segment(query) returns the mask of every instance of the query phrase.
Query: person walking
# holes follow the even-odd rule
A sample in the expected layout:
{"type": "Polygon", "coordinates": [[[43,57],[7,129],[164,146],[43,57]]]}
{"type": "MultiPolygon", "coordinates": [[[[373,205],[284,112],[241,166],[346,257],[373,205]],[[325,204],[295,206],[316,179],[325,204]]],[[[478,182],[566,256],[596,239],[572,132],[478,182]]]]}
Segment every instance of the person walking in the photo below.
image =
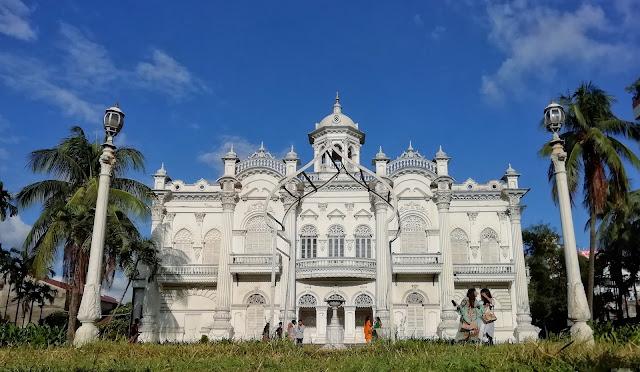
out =
{"type": "MultiPolygon", "coordinates": [[[[494,301],[492,297],[491,293],[488,288],[481,289],[481,297],[483,304],[483,313],[493,312],[494,306],[494,301]]],[[[484,324],[481,335],[487,338],[489,346],[494,344],[495,321],[492,321],[484,324]]]]}
{"type": "Polygon", "coordinates": [[[287,331],[289,338],[292,343],[295,343],[296,341],[296,337],[297,329],[296,320],[292,320],[288,325],[287,331]]]}
{"type": "Polygon", "coordinates": [[[459,306],[459,312],[461,316],[460,324],[460,328],[456,339],[459,340],[478,342],[480,335],[479,326],[482,321],[482,316],[484,308],[476,298],[478,293],[475,288],[470,288],[467,292],[467,296],[461,302],[459,306]]]}
{"type": "Polygon", "coordinates": [[[300,320],[298,321],[298,325],[296,333],[297,344],[301,344],[303,343],[305,327],[304,323],[300,320]]]}
{"type": "Polygon", "coordinates": [[[370,316],[367,316],[364,325],[364,334],[366,343],[370,343],[372,338],[372,332],[373,332],[371,320],[370,316]]]}
{"type": "Polygon", "coordinates": [[[268,322],[267,322],[263,330],[263,339],[264,341],[268,341],[269,339],[270,323],[268,322]]]}
{"type": "Polygon", "coordinates": [[[279,322],[278,328],[276,330],[276,334],[277,338],[282,339],[283,327],[283,326],[282,322],[279,322]]]}

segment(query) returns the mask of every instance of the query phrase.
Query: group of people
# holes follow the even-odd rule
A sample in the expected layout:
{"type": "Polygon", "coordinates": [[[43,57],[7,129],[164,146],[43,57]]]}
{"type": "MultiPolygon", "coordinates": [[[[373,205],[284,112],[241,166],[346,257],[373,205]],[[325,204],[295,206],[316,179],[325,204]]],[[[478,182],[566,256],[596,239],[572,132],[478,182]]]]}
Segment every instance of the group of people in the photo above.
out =
{"type": "Polygon", "coordinates": [[[364,328],[364,334],[366,343],[370,343],[373,337],[374,338],[378,339],[378,330],[382,327],[382,323],[379,317],[375,317],[376,321],[372,326],[371,317],[367,316],[365,321],[364,328]]]}
{"type": "MultiPolygon", "coordinates": [[[[296,320],[292,320],[287,327],[287,334],[290,340],[295,344],[302,344],[304,338],[304,334],[306,326],[304,324],[301,320],[296,322],[296,320]]],[[[263,340],[269,340],[269,334],[270,324],[267,322],[263,330],[263,340]]],[[[280,321],[278,327],[276,330],[276,337],[282,340],[283,334],[283,325],[280,321]]]]}
{"type": "Polygon", "coordinates": [[[478,300],[478,291],[474,288],[468,289],[466,297],[457,305],[453,299],[452,302],[460,315],[460,325],[456,340],[463,341],[479,342],[485,340],[491,346],[494,342],[494,332],[496,316],[493,314],[494,302],[490,291],[485,288],[480,291],[480,297],[478,300]]]}

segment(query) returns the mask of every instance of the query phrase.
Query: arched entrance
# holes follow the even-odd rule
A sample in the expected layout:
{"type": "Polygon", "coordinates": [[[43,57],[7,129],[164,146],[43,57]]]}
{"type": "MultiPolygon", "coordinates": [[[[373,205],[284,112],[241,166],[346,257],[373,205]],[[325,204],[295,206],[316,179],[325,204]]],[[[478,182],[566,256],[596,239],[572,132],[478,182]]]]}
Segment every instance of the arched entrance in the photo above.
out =
{"type": "Polygon", "coordinates": [[[375,322],[373,315],[373,299],[367,294],[363,293],[355,297],[354,303],[356,307],[355,314],[355,335],[356,343],[362,343],[366,342],[365,338],[364,329],[365,322],[367,317],[371,317],[372,327],[375,322]]]}
{"type": "Polygon", "coordinates": [[[260,294],[253,294],[248,297],[247,302],[248,303],[246,321],[246,330],[245,337],[248,339],[260,339],[262,336],[262,332],[266,323],[265,320],[265,310],[264,306],[266,303],[265,297],[260,294]]]}
{"type": "Polygon", "coordinates": [[[408,294],[406,299],[407,307],[407,320],[405,334],[408,338],[420,339],[425,337],[425,314],[423,304],[426,303],[425,297],[420,292],[413,292],[408,294]]]}

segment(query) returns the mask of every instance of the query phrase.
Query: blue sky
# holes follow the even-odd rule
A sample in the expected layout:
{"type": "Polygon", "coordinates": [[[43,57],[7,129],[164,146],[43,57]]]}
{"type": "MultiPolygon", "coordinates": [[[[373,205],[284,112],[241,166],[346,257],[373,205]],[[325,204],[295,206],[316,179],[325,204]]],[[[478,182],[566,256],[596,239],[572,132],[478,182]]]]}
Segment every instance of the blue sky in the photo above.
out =
{"type": "MultiPolygon", "coordinates": [[[[192,182],[202,178],[214,180],[220,175],[220,156],[234,142],[236,151],[247,157],[263,140],[266,148],[276,155],[283,155],[292,144],[304,161],[313,157],[306,135],[332,108],[334,93],[339,90],[343,109],[367,135],[362,158],[367,164],[380,147],[393,159],[412,141],[415,149],[432,158],[440,144],[451,158],[450,173],[459,183],[470,177],[480,182],[501,178],[509,162],[522,176],[519,184],[532,190],[525,198],[524,226],[543,220],[559,228],[559,212],[552,202],[546,177],[549,160],[538,158],[536,152],[551,137],[537,125],[550,98],[574,88],[583,80],[591,80],[620,100],[613,110],[622,119],[632,120],[631,97],[623,89],[640,76],[638,67],[640,3],[634,0],[540,1],[459,0],[386,2],[378,1],[267,2],[177,1],[112,1],[108,2],[0,0],[0,179],[10,191],[16,192],[23,186],[43,178],[26,171],[26,154],[35,149],[51,147],[67,134],[72,125],[81,125],[93,138],[100,133],[103,110],[119,100],[127,121],[115,144],[138,147],[147,157],[147,173],[131,175],[151,185],[151,175],[164,162],[171,178],[192,182]]],[[[18,245],[39,212],[36,207],[0,225],[0,239],[5,246],[18,245]]],[[[582,230],[587,218],[581,207],[575,208],[578,247],[588,247],[588,236],[582,230]]],[[[635,188],[639,173],[630,171],[635,188]]]]}

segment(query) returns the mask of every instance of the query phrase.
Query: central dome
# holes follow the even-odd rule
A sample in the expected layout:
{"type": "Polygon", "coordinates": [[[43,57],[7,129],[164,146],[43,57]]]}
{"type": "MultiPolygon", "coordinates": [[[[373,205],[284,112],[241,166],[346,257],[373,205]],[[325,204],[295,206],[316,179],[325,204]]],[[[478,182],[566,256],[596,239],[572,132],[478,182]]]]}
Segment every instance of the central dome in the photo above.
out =
{"type": "Polygon", "coordinates": [[[318,128],[328,126],[350,126],[356,128],[358,127],[356,125],[351,118],[346,115],[342,114],[342,107],[339,103],[339,98],[340,97],[336,96],[336,102],[333,107],[333,113],[327,116],[319,123],[318,128]]]}

